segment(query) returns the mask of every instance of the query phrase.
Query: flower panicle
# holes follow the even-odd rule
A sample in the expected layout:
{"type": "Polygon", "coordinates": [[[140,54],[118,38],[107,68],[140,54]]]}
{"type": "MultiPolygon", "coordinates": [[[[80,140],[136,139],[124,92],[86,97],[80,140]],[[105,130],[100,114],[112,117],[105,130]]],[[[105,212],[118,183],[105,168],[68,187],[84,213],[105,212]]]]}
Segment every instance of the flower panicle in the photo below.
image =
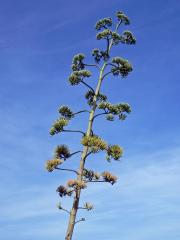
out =
{"type": "Polygon", "coordinates": [[[104,19],[100,19],[96,24],[96,27],[95,25],[96,30],[100,30],[105,28],[106,30],[107,27],[111,27],[112,25],[112,19],[110,18],[102,18],[104,19]]]}
{"type": "Polygon", "coordinates": [[[66,187],[62,185],[61,185],[57,188],[56,192],[58,192],[59,196],[62,197],[67,196],[71,196],[73,192],[71,189],[69,189],[66,187]]]}
{"type": "Polygon", "coordinates": [[[57,168],[58,166],[64,162],[62,159],[56,158],[51,160],[46,161],[46,166],[45,166],[47,170],[47,171],[51,172],[57,168]]]}
{"type": "Polygon", "coordinates": [[[55,153],[54,151],[55,157],[60,158],[66,159],[70,157],[71,153],[70,155],[70,151],[67,145],[61,144],[62,145],[58,145],[55,149],[55,153]]]}
{"type": "Polygon", "coordinates": [[[58,111],[61,115],[63,117],[67,119],[68,120],[72,119],[74,115],[72,111],[68,106],[64,105],[65,106],[61,106],[58,111]]]}
{"type": "Polygon", "coordinates": [[[52,136],[59,133],[63,131],[65,126],[67,126],[69,122],[66,118],[62,117],[61,117],[55,121],[50,130],[50,135],[52,135],[52,136]]]}
{"type": "Polygon", "coordinates": [[[112,157],[114,160],[118,160],[122,157],[123,153],[123,149],[118,145],[109,145],[107,151],[107,156],[106,158],[109,162],[111,159],[112,157]]]}
{"type": "Polygon", "coordinates": [[[74,179],[70,179],[69,181],[68,179],[67,185],[68,187],[76,189],[85,189],[87,186],[85,182],[83,180],[81,181],[74,179]]]}
{"type": "Polygon", "coordinates": [[[106,148],[107,150],[107,143],[99,137],[94,135],[95,136],[84,136],[81,141],[81,143],[82,145],[90,147],[92,152],[94,153],[105,150],[106,148]]]}
{"type": "Polygon", "coordinates": [[[111,172],[106,171],[102,173],[102,178],[103,176],[104,181],[111,183],[113,186],[114,182],[115,184],[118,178],[110,173],[111,172]]]}

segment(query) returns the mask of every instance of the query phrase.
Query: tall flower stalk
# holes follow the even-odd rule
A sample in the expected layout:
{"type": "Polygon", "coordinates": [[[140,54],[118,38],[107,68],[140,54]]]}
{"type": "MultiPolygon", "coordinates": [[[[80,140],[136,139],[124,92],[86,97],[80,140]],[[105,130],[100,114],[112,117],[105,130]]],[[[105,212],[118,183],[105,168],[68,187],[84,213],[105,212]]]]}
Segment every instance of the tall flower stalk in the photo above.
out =
{"type": "Polygon", "coordinates": [[[116,161],[122,157],[123,151],[119,145],[110,145],[93,131],[93,125],[96,119],[104,115],[108,121],[114,121],[116,116],[119,120],[125,120],[127,116],[131,111],[131,106],[127,103],[123,103],[113,104],[108,101],[107,96],[101,93],[101,86],[105,79],[110,77],[110,75],[125,78],[133,69],[128,60],[121,57],[112,57],[111,52],[112,48],[120,44],[127,44],[131,45],[135,44],[136,40],[131,32],[126,30],[119,34],[121,25],[129,25],[130,23],[129,19],[123,12],[119,11],[116,14],[116,22],[114,25],[111,18],[105,18],[98,21],[95,27],[98,32],[96,36],[97,40],[104,40],[106,44],[105,50],[93,49],[92,54],[94,61],[93,63],[86,63],[86,59],[84,54],[78,54],[74,56],[72,63],[72,72],[69,78],[70,85],[75,86],[81,84],[85,85],[88,89],[85,95],[89,107],[87,109],[74,112],[67,106],[61,106],[59,110],[60,116],[53,124],[50,130],[50,136],[64,132],[78,133],[82,135],[81,144],[83,149],[72,153],[66,145],[58,145],[55,150],[54,157],[46,162],[46,169],[50,172],[56,170],[72,172],[76,177],[73,179],[68,180],[67,185],[61,185],[56,189],[60,197],[73,197],[72,209],[68,210],[59,205],[58,206],[59,209],[66,212],[69,216],[69,220],[65,240],[71,240],[72,238],[75,224],[86,219],[83,218],[78,220],[76,218],[78,209],[93,210],[93,204],[86,202],[82,207],[79,204],[81,193],[87,187],[90,182],[98,183],[99,182],[107,182],[113,185],[117,181],[117,177],[107,171],[99,173],[91,169],[86,169],[85,166],[87,158],[92,154],[95,154],[101,151],[106,152],[106,159],[110,162],[112,158],[116,161]],[[68,123],[80,113],[89,113],[89,119],[87,125],[87,130],[83,131],[75,129],[68,129],[68,123]],[[69,169],[61,167],[67,159],[81,153],[80,163],[78,169],[69,169]],[[92,74],[87,68],[88,67],[96,68],[99,73],[96,88],[93,88],[88,81],[92,74]]]}

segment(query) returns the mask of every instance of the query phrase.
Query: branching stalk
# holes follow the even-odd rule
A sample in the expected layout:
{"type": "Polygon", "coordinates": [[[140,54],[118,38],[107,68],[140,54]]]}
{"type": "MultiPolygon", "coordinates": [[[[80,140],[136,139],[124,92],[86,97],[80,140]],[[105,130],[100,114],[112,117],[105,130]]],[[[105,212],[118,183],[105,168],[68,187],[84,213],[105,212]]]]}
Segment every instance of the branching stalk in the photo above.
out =
{"type": "Polygon", "coordinates": [[[56,167],[55,169],[65,171],[73,172],[77,174],[78,175],[79,174],[76,170],[63,168],[56,167]]]}

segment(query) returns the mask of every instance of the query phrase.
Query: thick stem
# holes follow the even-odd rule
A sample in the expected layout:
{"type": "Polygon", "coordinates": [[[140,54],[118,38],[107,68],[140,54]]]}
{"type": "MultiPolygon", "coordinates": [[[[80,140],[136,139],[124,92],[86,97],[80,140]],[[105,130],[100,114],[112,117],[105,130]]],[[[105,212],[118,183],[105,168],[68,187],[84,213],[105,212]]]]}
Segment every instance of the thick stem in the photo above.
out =
{"type": "MultiPolygon", "coordinates": [[[[101,85],[103,80],[103,76],[105,69],[107,65],[107,62],[105,61],[100,71],[99,79],[98,82],[93,99],[93,106],[90,113],[89,117],[88,126],[86,134],[88,136],[90,136],[92,132],[92,126],[94,117],[97,106],[97,98],[99,94],[101,85]]],[[[79,205],[79,201],[81,192],[81,189],[77,190],[76,189],[76,193],[74,199],[72,208],[70,212],[70,214],[68,226],[66,234],[65,240],[72,240],[72,237],[75,224],[76,216],[78,209],[79,205]]],[[[88,147],[86,146],[84,146],[80,161],[79,172],[78,170],[79,175],[77,176],[77,180],[82,181],[83,176],[83,172],[86,158],[88,153],[88,147]]],[[[113,43],[112,39],[111,41],[108,45],[107,53],[109,54],[113,44],[113,43]]],[[[120,24],[116,27],[116,32],[118,29],[120,24]]]]}
{"type": "MultiPolygon", "coordinates": [[[[70,212],[70,214],[68,226],[65,239],[67,240],[71,240],[72,238],[75,222],[77,212],[79,204],[80,195],[81,193],[81,189],[80,189],[78,190],[77,190],[75,195],[72,208],[70,212]]],[[[86,136],[90,136],[92,131],[93,118],[94,118],[96,107],[97,109],[97,97],[100,91],[101,84],[103,79],[103,74],[107,63],[105,62],[102,67],[101,69],[99,78],[98,83],[96,88],[95,93],[93,100],[93,106],[90,113],[89,117],[88,126],[86,134],[86,136]]],[[[80,162],[79,171],[78,170],[79,174],[77,177],[77,180],[82,181],[83,173],[85,162],[86,157],[88,153],[88,147],[86,146],[84,146],[80,162]]]]}

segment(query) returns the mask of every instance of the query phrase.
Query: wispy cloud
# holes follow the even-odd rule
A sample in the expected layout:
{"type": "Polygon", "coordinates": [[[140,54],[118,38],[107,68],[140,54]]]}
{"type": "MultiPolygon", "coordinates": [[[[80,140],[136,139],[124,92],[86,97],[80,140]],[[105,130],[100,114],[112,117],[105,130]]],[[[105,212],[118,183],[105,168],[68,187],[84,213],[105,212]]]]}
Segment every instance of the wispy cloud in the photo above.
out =
{"type": "MultiPolygon", "coordinates": [[[[180,179],[179,173],[180,169],[179,153],[179,149],[166,150],[168,158],[164,158],[165,150],[162,155],[158,152],[153,154],[146,165],[130,168],[127,166],[123,166],[124,172],[120,174],[120,180],[117,185],[111,186],[106,184],[92,185],[83,193],[82,203],[87,200],[93,202],[95,206],[95,210],[91,213],[81,213],[87,217],[87,223],[82,223],[83,225],[81,230],[82,234],[82,239],[77,231],[75,236],[82,240],[84,236],[88,237],[88,231],[90,234],[92,228],[94,232],[103,234],[105,228],[110,229],[114,232],[113,240],[118,239],[118,228],[124,239],[128,239],[132,237],[132,231],[137,231],[137,238],[141,239],[146,238],[148,231],[152,231],[153,234],[157,236],[158,230],[164,228],[164,236],[171,233],[173,229],[177,229],[177,220],[180,213],[178,191],[180,179]],[[143,229],[138,225],[140,221],[143,229]],[[162,217],[163,221],[159,221],[162,217]],[[111,222],[111,228],[109,225],[111,222]],[[126,232],[124,229],[126,226],[126,232]]],[[[24,189],[13,189],[10,197],[1,207],[1,214],[2,218],[1,223],[9,221],[14,225],[18,224],[24,220],[30,221],[33,229],[32,219],[41,221],[44,217],[56,218],[52,228],[45,231],[47,237],[53,236],[54,232],[58,233],[58,221],[62,224],[64,221],[64,213],[58,213],[54,203],[58,202],[58,198],[55,194],[54,190],[56,181],[51,185],[43,186],[43,184],[29,188],[24,189]],[[60,220],[56,219],[58,214],[61,214],[60,220]]],[[[31,235],[42,237],[41,223],[38,227],[31,231],[31,235]]],[[[143,154],[144,160],[150,157],[143,154]]],[[[70,208],[70,202],[64,204],[70,208]]],[[[58,234],[63,234],[60,229],[58,234]]],[[[107,239],[104,234],[103,239],[107,239]]],[[[115,172],[119,171],[116,167],[115,172]]]]}

